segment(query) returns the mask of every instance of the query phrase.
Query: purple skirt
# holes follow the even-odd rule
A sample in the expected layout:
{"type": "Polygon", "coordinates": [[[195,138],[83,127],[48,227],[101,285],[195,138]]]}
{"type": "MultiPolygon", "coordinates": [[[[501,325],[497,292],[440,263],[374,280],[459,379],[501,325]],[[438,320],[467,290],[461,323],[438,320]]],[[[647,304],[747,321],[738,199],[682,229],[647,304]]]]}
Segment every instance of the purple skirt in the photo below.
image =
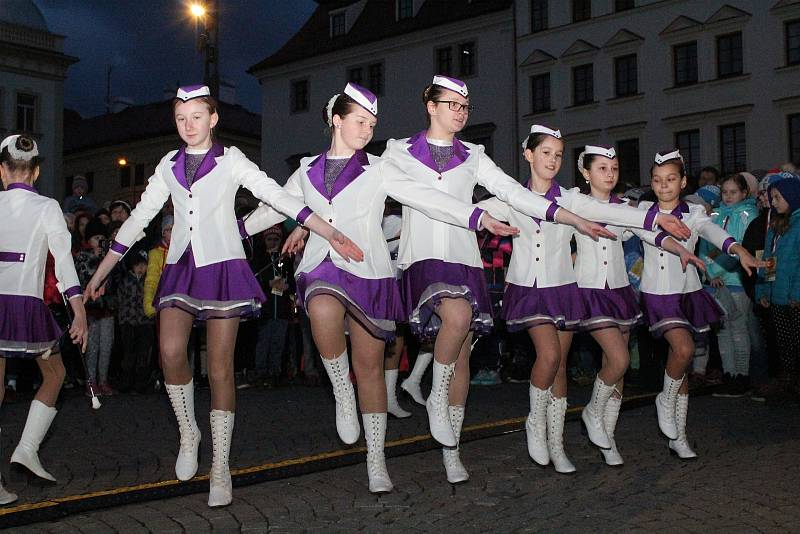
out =
{"type": "Polygon", "coordinates": [[[491,301],[489,297],[483,268],[466,266],[462,264],[430,259],[413,263],[404,271],[401,285],[406,312],[412,331],[417,338],[424,340],[430,340],[436,337],[442,322],[436,313],[436,309],[444,298],[464,298],[472,305],[472,319],[470,329],[478,336],[488,334],[493,326],[491,301]]]}
{"type": "Polygon", "coordinates": [[[403,319],[403,307],[397,282],[394,277],[379,279],[367,279],[356,276],[339,268],[328,257],[309,273],[301,273],[296,277],[298,302],[307,310],[307,305],[316,295],[329,295],[338,299],[345,308],[348,316],[353,318],[375,337],[388,342],[395,338],[396,322],[403,319]]]}
{"type": "Polygon", "coordinates": [[[588,317],[586,308],[576,283],[572,283],[548,288],[526,287],[508,283],[503,298],[502,316],[506,323],[507,331],[514,332],[524,330],[529,328],[546,324],[554,325],[558,330],[577,330],[582,320],[588,317]]]}
{"type": "Polygon", "coordinates": [[[228,260],[197,268],[190,245],[176,264],[165,265],[153,302],[154,307],[158,310],[175,307],[194,315],[197,321],[240,317],[245,319],[259,317],[261,304],[266,298],[249,265],[244,259],[228,260]]]}
{"type": "Polygon", "coordinates": [[[724,312],[711,295],[701,289],[690,293],[661,295],[641,293],[642,305],[649,328],[654,337],[662,337],[665,332],[674,328],[684,328],[695,334],[702,334],[709,331],[712,325],[721,321],[724,312]]]}
{"type": "Polygon", "coordinates": [[[0,356],[8,358],[35,358],[50,349],[56,347],[63,332],[55,320],[51,312],[41,299],[32,296],[0,295],[0,356]]]}
{"type": "Polygon", "coordinates": [[[625,333],[641,321],[643,314],[637,300],[636,295],[632,287],[628,286],[612,289],[607,287],[603,289],[591,288],[578,288],[587,310],[588,317],[579,324],[582,330],[590,331],[613,327],[618,328],[625,333]]]}

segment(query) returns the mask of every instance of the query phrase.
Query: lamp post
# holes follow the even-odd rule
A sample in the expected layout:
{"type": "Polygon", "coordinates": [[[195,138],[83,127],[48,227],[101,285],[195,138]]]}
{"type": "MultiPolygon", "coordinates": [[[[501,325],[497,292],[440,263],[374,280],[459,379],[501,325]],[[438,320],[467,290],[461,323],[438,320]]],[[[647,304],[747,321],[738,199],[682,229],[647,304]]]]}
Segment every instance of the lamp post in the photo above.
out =
{"type": "Polygon", "coordinates": [[[202,2],[194,2],[189,7],[190,13],[195,19],[200,29],[198,43],[198,47],[204,54],[204,83],[209,86],[212,95],[219,97],[219,70],[218,65],[219,33],[218,29],[220,12],[219,7],[219,0],[206,0],[202,2]],[[209,9],[210,4],[214,5],[209,9]]]}

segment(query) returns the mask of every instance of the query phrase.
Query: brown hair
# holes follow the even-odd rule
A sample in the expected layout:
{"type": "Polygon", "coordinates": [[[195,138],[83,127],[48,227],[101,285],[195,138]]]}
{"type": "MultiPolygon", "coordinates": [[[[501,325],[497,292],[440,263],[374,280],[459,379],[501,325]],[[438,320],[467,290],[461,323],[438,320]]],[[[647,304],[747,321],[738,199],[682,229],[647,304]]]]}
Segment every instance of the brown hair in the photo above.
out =
{"type": "MultiPolygon", "coordinates": [[[[204,103],[207,107],[210,114],[218,113],[218,103],[216,99],[211,96],[203,96],[201,97],[197,97],[189,100],[196,100],[204,103]]],[[[178,105],[185,102],[177,97],[172,99],[172,104],[173,112],[178,105]]]]}
{"type": "Polygon", "coordinates": [[[724,183],[729,181],[733,181],[739,190],[749,195],[749,186],[746,180],[743,175],[739,174],[733,174],[723,179],[719,184],[720,189],[724,183]]]}
{"type": "Polygon", "coordinates": [[[422,101],[426,108],[426,120],[430,126],[430,116],[427,111],[427,106],[428,102],[434,102],[439,100],[443,95],[446,89],[438,85],[432,84],[428,84],[424,89],[422,93],[422,101]]]}
{"type": "Polygon", "coordinates": [[[791,213],[781,214],[773,210],[770,219],[770,225],[776,234],[781,235],[785,234],[789,228],[790,224],[790,219],[791,213]]]}
{"type": "MultiPolygon", "coordinates": [[[[31,173],[40,165],[40,156],[34,156],[29,160],[23,160],[12,158],[8,145],[0,153],[0,163],[4,164],[13,172],[24,172],[31,173]]],[[[28,135],[23,134],[18,137],[14,143],[15,149],[22,152],[32,152],[36,147],[35,141],[28,135]]]]}
{"type": "MultiPolygon", "coordinates": [[[[354,111],[353,110],[352,106],[358,105],[351,97],[341,92],[336,98],[332,107],[331,114],[331,121],[333,116],[338,115],[343,118],[354,111]]],[[[327,107],[328,101],[322,106],[322,120],[326,127],[331,128],[328,124],[327,107]]]]}

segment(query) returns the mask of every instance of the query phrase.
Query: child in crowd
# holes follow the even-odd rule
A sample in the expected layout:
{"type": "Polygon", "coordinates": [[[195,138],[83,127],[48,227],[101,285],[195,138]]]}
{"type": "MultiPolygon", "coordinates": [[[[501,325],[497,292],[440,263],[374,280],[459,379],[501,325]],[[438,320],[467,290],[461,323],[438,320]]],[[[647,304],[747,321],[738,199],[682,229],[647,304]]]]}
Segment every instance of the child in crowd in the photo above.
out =
{"type": "Polygon", "coordinates": [[[121,390],[126,391],[135,387],[137,391],[142,392],[149,376],[150,366],[150,354],[153,343],[153,329],[154,321],[144,313],[143,299],[145,276],[148,266],[148,257],[143,253],[130,253],[126,261],[128,268],[120,277],[117,291],[118,305],[118,311],[117,318],[121,333],[122,341],[121,347],[123,352],[121,363],[122,377],[121,390]]]}

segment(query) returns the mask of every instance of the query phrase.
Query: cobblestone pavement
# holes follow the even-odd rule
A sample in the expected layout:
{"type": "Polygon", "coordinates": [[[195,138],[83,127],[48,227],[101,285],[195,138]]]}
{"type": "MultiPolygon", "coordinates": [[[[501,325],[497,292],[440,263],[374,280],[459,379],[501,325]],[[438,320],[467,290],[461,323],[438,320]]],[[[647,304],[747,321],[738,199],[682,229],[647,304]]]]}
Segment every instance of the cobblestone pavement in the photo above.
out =
{"type": "MultiPolygon", "coordinates": [[[[709,396],[694,398],[690,405],[689,436],[701,458],[693,462],[682,462],[667,454],[666,440],[658,434],[652,405],[623,412],[616,439],[627,464],[621,468],[605,467],[597,450],[581,435],[579,422],[567,422],[566,447],[579,472],[569,477],[533,465],[527,456],[521,431],[463,444],[462,457],[472,476],[469,483],[455,487],[446,484],[438,450],[389,459],[389,469],[397,490],[382,497],[369,495],[364,464],[234,489],[234,504],[224,509],[208,509],[205,493],[125,506],[67,517],[59,522],[32,524],[17,532],[198,532],[202,531],[285,532],[503,532],[558,531],[783,532],[800,531],[797,482],[800,478],[800,432],[797,406],[769,407],[744,399],[718,399],[709,396]]],[[[163,407],[153,407],[154,416],[123,436],[104,426],[105,452],[85,461],[94,466],[93,475],[114,484],[130,480],[124,468],[104,475],[104,467],[125,464],[125,443],[143,446],[145,457],[153,460],[157,467],[141,463],[137,472],[156,477],[170,469],[175,457],[147,444],[142,434],[162,432],[163,407]]],[[[276,438],[272,424],[247,427],[260,433],[260,456],[287,456],[286,445],[308,450],[319,446],[317,435],[332,436],[332,424],[327,422],[291,442],[276,438]]],[[[495,406],[508,394],[516,416],[524,411],[524,388],[504,386],[488,390],[475,388],[465,424],[479,423],[486,414],[479,404],[491,397],[495,406]]],[[[52,440],[45,463],[72,485],[79,477],[77,468],[55,463],[52,440]]],[[[309,390],[309,410],[332,411],[323,396],[309,390]]],[[[253,453],[238,446],[235,458],[238,465],[253,453]]],[[[424,422],[420,407],[412,421],[401,422],[418,428],[424,422]]],[[[275,407],[264,405],[261,416],[274,417],[275,407]]],[[[236,440],[258,444],[259,440],[237,433],[236,440]]],[[[242,419],[257,417],[258,407],[251,407],[242,419]]],[[[75,431],[89,440],[85,424],[75,431]]],[[[391,435],[402,427],[393,421],[391,435]]],[[[174,430],[169,430],[167,441],[174,441],[174,430]]],[[[206,454],[200,470],[208,467],[206,454]]]]}

